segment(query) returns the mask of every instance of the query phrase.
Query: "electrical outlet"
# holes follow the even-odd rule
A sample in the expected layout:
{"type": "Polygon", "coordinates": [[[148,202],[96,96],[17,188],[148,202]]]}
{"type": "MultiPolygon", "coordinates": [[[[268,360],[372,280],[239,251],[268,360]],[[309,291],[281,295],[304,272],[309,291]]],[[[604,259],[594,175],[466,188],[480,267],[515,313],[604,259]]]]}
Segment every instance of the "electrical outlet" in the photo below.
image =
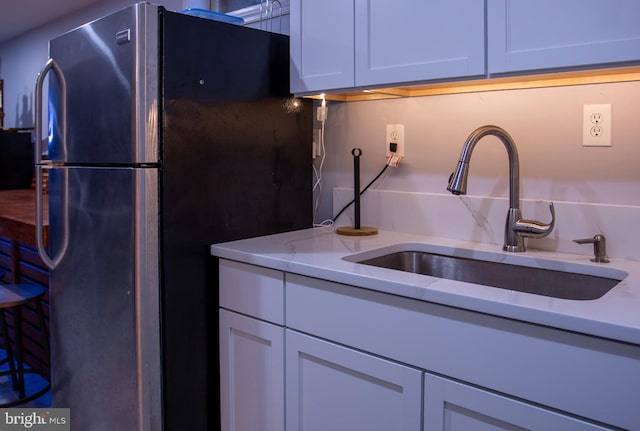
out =
{"type": "Polygon", "coordinates": [[[611,104],[597,104],[595,105],[583,105],[583,146],[599,146],[604,147],[611,146],[612,119],[611,114],[611,104]]]}
{"type": "Polygon", "coordinates": [[[395,144],[396,149],[395,153],[399,156],[405,158],[405,148],[404,129],[404,125],[400,124],[394,124],[390,125],[386,125],[386,130],[385,153],[388,158],[391,154],[391,144],[395,144]]]}

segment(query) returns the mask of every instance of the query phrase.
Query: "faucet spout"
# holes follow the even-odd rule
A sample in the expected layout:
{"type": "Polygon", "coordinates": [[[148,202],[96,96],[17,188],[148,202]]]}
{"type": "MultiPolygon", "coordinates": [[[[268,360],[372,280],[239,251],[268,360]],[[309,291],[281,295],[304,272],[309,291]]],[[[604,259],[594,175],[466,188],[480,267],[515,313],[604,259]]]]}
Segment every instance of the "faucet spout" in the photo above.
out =
{"type": "Polygon", "coordinates": [[[504,145],[508,155],[509,167],[510,208],[519,208],[519,159],[517,149],[514,141],[506,131],[498,126],[487,125],[478,128],[470,134],[465,143],[461,153],[459,162],[456,170],[450,177],[449,183],[447,190],[456,195],[466,194],[468,173],[471,156],[475,147],[479,140],[488,135],[493,135],[500,139],[504,145]]]}
{"type": "Polygon", "coordinates": [[[555,214],[553,203],[549,206],[552,218],[551,222],[547,224],[531,220],[526,220],[521,217],[519,190],[519,161],[517,149],[514,141],[505,130],[497,126],[487,125],[474,130],[468,137],[462,150],[456,170],[449,178],[447,190],[456,195],[465,195],[467,190],[468,173],[471,155],[478,141],[488,135],[496,136],[504,145],[508,155],[509,165],[509,208],[505,228],[505,239],[503,248],[505,251],[520,252],[525,251],[524,237],[539,238],[549,235],[555,224],[555,214]]]}

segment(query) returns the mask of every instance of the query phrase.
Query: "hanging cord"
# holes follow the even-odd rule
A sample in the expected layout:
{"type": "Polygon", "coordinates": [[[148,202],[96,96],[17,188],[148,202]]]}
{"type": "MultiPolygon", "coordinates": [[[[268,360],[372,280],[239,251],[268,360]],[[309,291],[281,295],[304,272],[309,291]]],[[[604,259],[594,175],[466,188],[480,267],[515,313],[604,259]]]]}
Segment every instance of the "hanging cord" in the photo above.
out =
{"type": "MultiPolygon", "coordinates": [[[[316,178],[312,188],[312,192],[317,190],[317,193],[314,207],[313,220],[315,220],[318,212],[323,190],[322,177],[322,170],[326,158],[325,139],[325,123],[327,119],[328,108],[326,105],[324,94],[321,94],[322,100],[321,105],[317,109],[317,120],[321,122],[321,127],[319,135],[319,146],[321,161],[317,170],[315,164],[312,164],[314,174],[316,178]]],[[[326,220],[318,224],[314,223],[314,226],[323,226],[327,224],[327,220],[326,220]]]]}
{"type": "MultiPolygon", "coordinates": [[[[364,189],[360,192],[360,196],[361,196],[379,179],[389,166],[389,164],[385,164],[385,165],[382,170],[378,173],[374,179],[370,181],[364,189]]],[[[353,200],[344,206],[331,221],[331,223],[335,223],[335,222],[342,213],[351,205],[355,203],[355,199],[353,199],[353,200]]]]}
{"type": "Polygon", "coordinates": [[[325,132],[325,123],[324,119],[321,123],[321,127],[319,136],[320,146],[321,160],[318,169],[313,164],[313,169],[316,177],[316,181],[313,186],[312,190],[315,190],[317,188],[322,189],[322,170],[325,160],[326,156],[324,136],[325,132]]]}

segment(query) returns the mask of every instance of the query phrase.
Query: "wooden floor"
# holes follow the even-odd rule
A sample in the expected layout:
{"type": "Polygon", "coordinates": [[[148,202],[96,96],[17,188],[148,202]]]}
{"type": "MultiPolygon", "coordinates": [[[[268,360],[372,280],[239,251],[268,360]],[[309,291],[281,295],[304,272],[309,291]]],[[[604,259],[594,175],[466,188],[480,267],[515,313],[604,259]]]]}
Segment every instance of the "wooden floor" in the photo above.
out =
{"type": "MultiPolygon", "coordinates": [[[[16,400],[18,397],[17,392],[13,390],[10,376],[0,376],[0,403],[4,403],[16,400]]],[[[45,387],[48,383],[45,379],[35,374],[25,374],[26,395],[35,393],[45,387]]],[[[44,394],[44,395],[25,404],[14,406],[16,408],[24,407],[41,408],[51,407],[51,390],[44,394]]],[[[0,365],[0,371],[8,370],[8,364],[6,363],[0,365]]],[[[0,360],[6,357],[4,350],[0,348],[0,360]]]]}

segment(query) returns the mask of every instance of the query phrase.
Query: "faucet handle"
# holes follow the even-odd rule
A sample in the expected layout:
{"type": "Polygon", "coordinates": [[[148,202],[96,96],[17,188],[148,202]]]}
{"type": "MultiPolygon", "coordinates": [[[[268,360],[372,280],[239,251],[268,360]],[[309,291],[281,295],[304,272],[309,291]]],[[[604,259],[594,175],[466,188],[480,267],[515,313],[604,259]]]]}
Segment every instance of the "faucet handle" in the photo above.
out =
{"type": "Polygon", "coordinates": [[[608,263],[610,262],[606,254],[606,239],[604,235],[600,234],[596,234],[593,238],[577,239],[573,241],[579,244],[584,244],[593,243],[594,251],[594,258],[590,261],[600,263],[608,263]]]}
{"type": "Polygon", "coordinates": [[[538,221],[522,219],[516,221],[513,228],[517,235],[524,237],[537,238],[542,238],[550,234],[555,225],[555,210],[553,202],[550,202],[549,208],[551,216],[551,220],[550,223],[542,223],[538,221]]]}

